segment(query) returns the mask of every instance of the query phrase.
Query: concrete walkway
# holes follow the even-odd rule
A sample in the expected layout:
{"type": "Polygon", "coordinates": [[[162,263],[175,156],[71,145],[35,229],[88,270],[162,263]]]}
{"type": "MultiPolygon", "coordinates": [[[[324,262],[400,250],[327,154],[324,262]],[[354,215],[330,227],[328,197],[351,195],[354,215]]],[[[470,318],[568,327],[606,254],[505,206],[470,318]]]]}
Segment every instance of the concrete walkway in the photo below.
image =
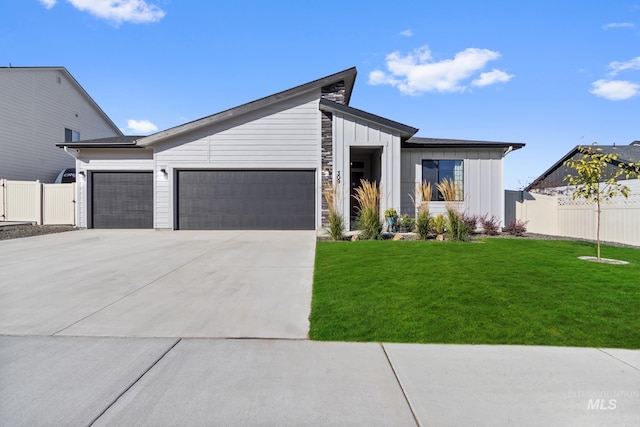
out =
{"type": "Polygon", "coordinates": [[[504,346],[469,346],[318,342],[306,341],[315,238],[314,233],[104,231],[88,230],[0,242],[0,426],[51,426],[55,425],[180,426],[220,425],[231,426],[322,425],[387,426],[640,426],[640,350],[504,346]]]}

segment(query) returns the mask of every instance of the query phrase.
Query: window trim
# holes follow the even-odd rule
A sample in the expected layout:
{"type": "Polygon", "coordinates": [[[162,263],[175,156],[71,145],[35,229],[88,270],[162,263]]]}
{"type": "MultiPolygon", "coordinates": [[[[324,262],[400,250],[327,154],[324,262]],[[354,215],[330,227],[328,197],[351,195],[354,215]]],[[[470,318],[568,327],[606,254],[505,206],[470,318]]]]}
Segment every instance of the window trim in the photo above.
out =
{"type": "Polygon", "coordinates": [[[461,187],[461,199],[458,201],[464,201],[465,197],[464,186],[464,159],[422,159],[421,164],[421,171],[422,173],[421,182],[426,181],[431,183],[432,187],[431,202],[443,202],[444,199],[436,187],[436,184],[442,182],[443,179],[450,177],[451,176],[441,176],[440,171],[440,161],[451,162],[460,162],[460,179],[456,179],[455,174],[455,166],[454,164],[453,175],[454,182],[458,182],[461,187]],[[437,175],[437,181],[425,178],[425,162],[432,162],[436,164],[434,170],[437,175]]]}

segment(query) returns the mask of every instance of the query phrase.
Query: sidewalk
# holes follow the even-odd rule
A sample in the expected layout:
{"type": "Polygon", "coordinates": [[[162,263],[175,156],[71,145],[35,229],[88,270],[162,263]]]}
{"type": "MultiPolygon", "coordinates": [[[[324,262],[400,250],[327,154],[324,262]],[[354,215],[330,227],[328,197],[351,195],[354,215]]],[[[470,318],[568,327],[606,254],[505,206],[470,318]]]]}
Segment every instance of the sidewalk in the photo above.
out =
{"type": "Polygon", "coordinates": [[[0,336],[0,412],[3,425],[20,426],[55,425],[181,426],[202,425],[271,425],[490,426],[636,426],[640,421],[640,351],[575,348],[509,346],[467,346],[320,342],[301,340],[265,340],[0,336]]]}

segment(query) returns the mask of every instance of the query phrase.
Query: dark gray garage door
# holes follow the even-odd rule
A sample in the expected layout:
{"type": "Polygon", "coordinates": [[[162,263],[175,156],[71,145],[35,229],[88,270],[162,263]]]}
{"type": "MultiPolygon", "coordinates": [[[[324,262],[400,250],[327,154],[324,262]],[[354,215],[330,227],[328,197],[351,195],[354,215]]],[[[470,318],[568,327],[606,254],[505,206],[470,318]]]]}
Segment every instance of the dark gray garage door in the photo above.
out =
{"type": "Polygon", "coordinates": [[[177,172],[177,229],[315,229],[315,171],[284,170],[252,171],[236,170],[186,170],[177,172]]]}
{"type": "Polygon", "coordinates": [[[91,177],[92,199],[91,208],[92,228],[153,228],[153,174],[149,172],[93,172],[91,177]]]}

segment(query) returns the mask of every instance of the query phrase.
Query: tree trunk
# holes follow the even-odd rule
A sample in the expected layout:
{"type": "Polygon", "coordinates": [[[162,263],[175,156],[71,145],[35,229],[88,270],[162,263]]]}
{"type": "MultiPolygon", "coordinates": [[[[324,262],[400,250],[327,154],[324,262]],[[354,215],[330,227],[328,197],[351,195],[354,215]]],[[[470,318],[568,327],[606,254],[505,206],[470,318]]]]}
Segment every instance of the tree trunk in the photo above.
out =
{"type": "Polygon", "coordinates": [[[601,213],[600,198],[596,199],[597,205],[597,261],[601,261],[600,242],[600,215],[601,213]]]}

